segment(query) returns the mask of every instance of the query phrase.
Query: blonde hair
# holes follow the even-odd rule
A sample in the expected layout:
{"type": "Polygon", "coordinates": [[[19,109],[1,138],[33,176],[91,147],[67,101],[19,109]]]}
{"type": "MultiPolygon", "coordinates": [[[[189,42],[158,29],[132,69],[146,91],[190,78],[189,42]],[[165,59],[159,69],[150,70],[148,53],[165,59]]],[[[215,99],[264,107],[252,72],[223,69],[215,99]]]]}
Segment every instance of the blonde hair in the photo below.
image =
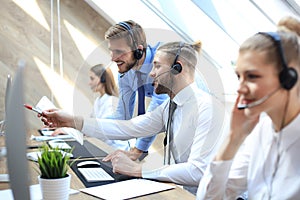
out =
{"type": "Polygon", "coordinates": [[[166,53],[169,54],[168,59],[168,61],[173,62],[175,59],[175,57],[178,56],[177,60],[179,60],[189,67],[195,69],[195,67],[197,64],[197,53],[200,53],[202,44],[201,41],[196,41],[195,43],[191,44],[180,42],[171,42],[161,45],[157,50],[157,51],[161,51],[166,53]],[[181,48],[179,56],[178,53],[179,48],[181,48]]]}
{"type": "Polygon", "coordinates": [[[281,18],[278,23],[277,26],[278,31],[293,32],[297,34],[299,37],[300,35],[300,22],[297,18],[290,16],[286,16],[282,18],[281,18]]]}
{"type": "MultiPolygon", "coordinates": [[[[262,34],[255,34],[246,40],[240,47],[239,52],[240,54],[247,51],[253,51],[260,52],[265,54],[265,63],[268,64],[273,64],[276,66],[278,73],[282,70],[283,66],[280,55],[279,54],[278,46],[275,45],[274,41],[270,38],[262,34]]],[[[295,33],[289,32],[285,32],[281,31],[276,33],[280,36],[280,40],[282,48],[283,55],[288,66],[292,64],[296,66],[290,66],[293,67],[298,67],[298,69],[300,65],[299,48],[298,37],[295,33]]]]}
{"type": "Polygon", "coordinates": [[[119,23],[112,26],[106,31],[105,35],[105,39],[107,40],[111,40],[125,38],[127,42],[127,43],[131,48],[134,51],[137,46],[138,45],[142,45],[143,47],[144,52],[147,46],[146,37],[146,35],[142,27],[137,23],[132,20],[127,20],[129,21],[124,21],[119,23]],[[121,23],[125,23],[129,26],[130,30],[126,29],[125,27],[121,25],[121,23]]]}

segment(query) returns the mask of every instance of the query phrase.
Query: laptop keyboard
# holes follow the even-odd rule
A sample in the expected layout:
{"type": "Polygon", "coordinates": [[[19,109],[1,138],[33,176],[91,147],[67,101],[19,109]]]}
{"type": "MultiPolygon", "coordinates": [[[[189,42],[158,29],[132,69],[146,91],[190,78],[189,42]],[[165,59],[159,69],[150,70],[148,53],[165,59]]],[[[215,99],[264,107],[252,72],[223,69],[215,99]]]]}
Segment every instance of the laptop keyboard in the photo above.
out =
{"type": "Polygon", "coordinates": [[[80,172],[85,178],[88,182],[106,181],[114,180],[114,178],[110,176],[107,172],[102,169],[103,168],[97,167],[99,168],[78,168],[78,169],[80,172]]]}

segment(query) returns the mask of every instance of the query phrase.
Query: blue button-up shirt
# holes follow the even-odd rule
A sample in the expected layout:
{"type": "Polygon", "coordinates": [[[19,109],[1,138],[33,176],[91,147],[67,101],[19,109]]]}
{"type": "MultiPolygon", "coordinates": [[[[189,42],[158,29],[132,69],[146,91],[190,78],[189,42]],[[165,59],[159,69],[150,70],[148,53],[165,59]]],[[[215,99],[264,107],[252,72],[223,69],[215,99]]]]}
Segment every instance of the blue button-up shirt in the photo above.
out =
{"type": "MultiPolygon", "coordinates": [[[[146,56],[145,60],[143,64],[139,70],[135,70],[131,69],[122,76],[119,75],[118,81],[119,83],[119,101],[118,106],[116,112],[114,116],[115,119],[122,119],[127,120],[132,118],[134,110],[135,104],[135,99],[138,86],[139,88],[137,77],[137,71],[139,71],[144,84],[143,85],[145,92],[145,96],[152,98],[150,103],[146,111],[151,111],[164,102],[164,100],[168,98],[168,95],[164,94],[158,95],[154,92],[154,87],[152,86],[153,80],[149,75],[152,69],[152,62],[157,49],[159,45],[159,43],[152,47],[148,46],[146,50],[146,56]]],[[[143,151],[147,151],[150,146],[155,138],[155,136],[152,137],[138,138],[136,142],[136,147],[143,151]]]]}

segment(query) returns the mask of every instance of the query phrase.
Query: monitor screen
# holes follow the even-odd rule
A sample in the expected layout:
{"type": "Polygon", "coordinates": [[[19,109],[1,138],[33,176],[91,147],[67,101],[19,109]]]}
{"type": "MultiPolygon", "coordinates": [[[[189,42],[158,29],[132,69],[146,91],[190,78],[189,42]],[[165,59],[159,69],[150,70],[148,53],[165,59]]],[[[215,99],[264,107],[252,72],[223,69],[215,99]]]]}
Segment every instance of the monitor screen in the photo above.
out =
{"type": "Polygon", "coordinates": [[[18,64],[18,69],[8,96],[7,101],[5,137],[5,141],[7,152],[7,166],[9,175],[10,183],[10,187],[13,193],[14,199],[19,200],[19,199],[30,200],[29,186],[28,163],[26,156],[26,136],[25,115],[23,105],[24,104],[23,100],[24,96],[23,85],[23,77],[25,64],[22,62],[18,64]]]}

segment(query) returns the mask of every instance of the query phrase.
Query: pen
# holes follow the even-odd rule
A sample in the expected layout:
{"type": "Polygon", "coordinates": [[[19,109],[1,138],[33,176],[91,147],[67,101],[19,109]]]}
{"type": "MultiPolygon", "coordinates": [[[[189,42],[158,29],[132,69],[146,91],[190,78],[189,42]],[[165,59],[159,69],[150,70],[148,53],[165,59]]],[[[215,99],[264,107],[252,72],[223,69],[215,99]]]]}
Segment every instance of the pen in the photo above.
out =
{"type": "Polygon", "coordinates": [[[42,111],[41,111],[36,108],[26,104],[24,104],[24,107],[28,109],[38,113],[42,115],[42,111]]]}

